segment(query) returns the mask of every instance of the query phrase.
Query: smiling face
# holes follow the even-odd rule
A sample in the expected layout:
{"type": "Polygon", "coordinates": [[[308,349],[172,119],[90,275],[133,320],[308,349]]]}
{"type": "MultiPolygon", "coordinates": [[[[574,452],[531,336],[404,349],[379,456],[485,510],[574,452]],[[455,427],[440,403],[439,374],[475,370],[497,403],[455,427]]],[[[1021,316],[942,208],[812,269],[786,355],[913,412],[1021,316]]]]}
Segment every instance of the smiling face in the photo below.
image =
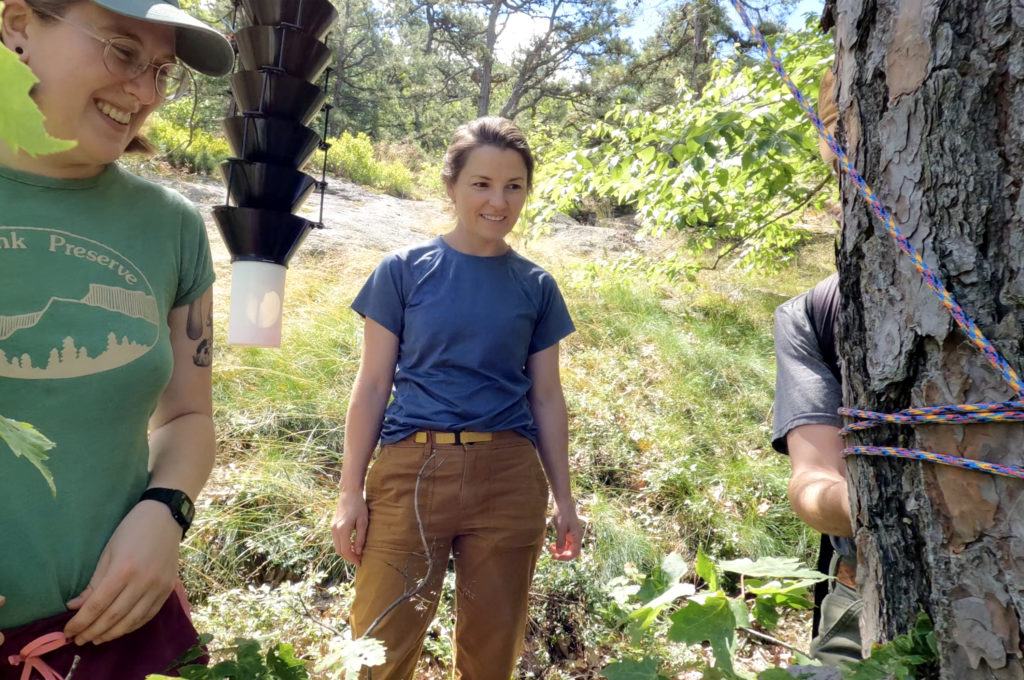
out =
{"type": "Polygon", "coordinates": [[[470,151],[462,170],[446,189],[454,204],[457,220],[455,230],[451,233],[449,243],[457,249],[470,254],[487,256],[501,254],[508,248],[503,239],[512,231],[525,204],[527,193],[527,167],[521,154],[517,151],[484,144],[470,151]]]}
{"type": "Polygon", "coordinates": [[[121,16],[89,1],[72,3],[61,20],[38,15],[21,0],[11,0],[4,14],[4,42],[9,49],[22,48],[22,58],[40,81],[32,90],[32,96],[45,117],[47,132],[56,137],[77,140],[78,146],[66,152],[32,159],[19,156],[14,166],[27,171],[57,177],[87,177],[101,172],[105,165],[119,158],[136,135],[148,116],[162,101],[156,92],[153,69],[148,69],[137,78],[125,80],[111,73],[104,64],[104,39],[119,36],[131,37],[139,43],[143,57],[157,64],[174,60],[174,28],[121,16]]]}

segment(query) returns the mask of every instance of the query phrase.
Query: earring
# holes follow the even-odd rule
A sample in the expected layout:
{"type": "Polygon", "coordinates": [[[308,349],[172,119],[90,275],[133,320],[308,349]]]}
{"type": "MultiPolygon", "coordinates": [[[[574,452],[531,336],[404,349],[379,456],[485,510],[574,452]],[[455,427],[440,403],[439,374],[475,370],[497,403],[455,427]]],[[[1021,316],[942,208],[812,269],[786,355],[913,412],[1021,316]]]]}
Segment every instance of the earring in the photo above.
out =
{"type": "Polygon", "coordinates": [[[24,51],[22,47],[21,48],[20,46],[15,48],[15,52],[19,55],[23,54],[24,51]]]}

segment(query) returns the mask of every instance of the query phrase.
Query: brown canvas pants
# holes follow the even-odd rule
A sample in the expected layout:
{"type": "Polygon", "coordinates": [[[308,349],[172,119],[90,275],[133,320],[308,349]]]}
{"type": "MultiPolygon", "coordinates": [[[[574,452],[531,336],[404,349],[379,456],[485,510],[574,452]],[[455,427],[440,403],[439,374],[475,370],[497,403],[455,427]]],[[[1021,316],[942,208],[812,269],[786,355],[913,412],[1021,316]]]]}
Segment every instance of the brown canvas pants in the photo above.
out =
{"type": "Polygon", "coordinates": [[[415,443],[414,436],[383,447],[366,480],[369,527],[361,565],[357,570],[351,620],[354,637],[361,636],[390,605],[415,590],[380,620],[370,635],[386,644],[387,663],[372,668],[372,680],[412,679],[427,629],[435,613],[450,553],[454,555],[456,579],[455,678],[465,680],[509,680],[521,650],[526,624],[529,588],[544,535],[548,487],[536,449],[528,439],[511,431],[494,433],[493,441],[468,444],[436,444],[432,434],[425,443],[415,443]]]}

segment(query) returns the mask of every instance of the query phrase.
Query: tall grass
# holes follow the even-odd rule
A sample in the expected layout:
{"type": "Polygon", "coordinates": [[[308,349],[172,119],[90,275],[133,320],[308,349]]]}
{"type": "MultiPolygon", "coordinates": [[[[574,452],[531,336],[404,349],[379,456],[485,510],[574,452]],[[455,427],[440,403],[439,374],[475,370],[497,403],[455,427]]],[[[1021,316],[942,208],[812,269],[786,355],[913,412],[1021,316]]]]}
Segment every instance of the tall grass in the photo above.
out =
{"type": "MultiPolygon", "coordinates": [[[[809,555],[813,537],[791,514],[785,496],[788,462],[769,448],[770,411],[774,378],[771,319],[773,307],[827,275],[832,246],[824,242],[800,254],[800,264],[773,278],[736,272],[708,273],[687,289],[655,288],[635,277],[595,274],[589,263],[569,261],[540,249],[523,252],[548,268],[560,282],[578,330],[564,342],[561,368],[569,409],[574,483],[581,514],[587,520],[583,560],[569,567],[542,557],[534,590],[533,629],[523,664],[557,664],[567,650],[611,644],[617,633],[600,612],[605,583],[628,568],[648,569],[669,549],[693,556],[699,547],[718,556],[809,555]]],[[[215,366],[215,402],[221,450],[217,470],[200,504],[195,530],[185,545],[186,584],[199,601],[204,623],[229,635],[233,610],[241,616],[264,596],[253,590],[264,584],[313,583],[318,593],[280,619],[275,633],[306,650],[324,646],[308,623],[313,619],[344,628],[350,571],[333,552],[328,527],[336,496],[348,396],[359,361],[362,323],[348,305],[379,256],[302,252],[289,273],[283,348],[275,351],[221,346],[215,366]]],[[[441,644],[423,671],[439,673],[449,654],[441,644]]],[[[221,320],[215,332],[220,341],[226,333],[221,320]]]]}

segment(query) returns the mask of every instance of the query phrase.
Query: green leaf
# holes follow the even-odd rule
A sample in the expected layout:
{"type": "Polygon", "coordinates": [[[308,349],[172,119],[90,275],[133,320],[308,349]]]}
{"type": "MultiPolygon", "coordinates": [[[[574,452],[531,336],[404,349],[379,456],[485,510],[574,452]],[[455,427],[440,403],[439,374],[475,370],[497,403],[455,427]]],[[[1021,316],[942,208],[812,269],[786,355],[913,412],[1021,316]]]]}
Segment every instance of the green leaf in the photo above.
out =
{"type": "Polygon", "coordinates": [[[744,558],[719,562],[719,566],[722,570],[757,577],[796,578],[822,580],[829,577],[817,571],[802,566],[797,558],[763,557],[755,561],[748,558],[744,558]]]}
{"type": "Polygon", "coordinates": [[[658,673],[659,660],[646,658],[640,662],[629,660],[616,661],[605,667],[601,672],[601,676],[609,680],[664,680],[664,676],[658,673]]]}
{"type": "Polygon", "coordinates": [[[734,617],[735,627],[747,627],[750,625],[749,612],[743,599],[739,598],[728,598],[727,600],[734,617]]]}
{"type": "Polygon", "coordinates": [[[672,625],[667,636],[671,641],[694,645],[706,641],[710,642],[718,668],[729,674],[733,673],[732,652],[735,642],[736,617],[728,598],[723,595],[705,597],[703,604],[692,598],[684,608],[671,615],[672,625]]]}
{"type": "Polygon", "coordinates": [[[707,585],[707,589],[713,591],[718,591],[718,573],[714,563],[703,551],[699,547],[695,565],[695,570],[697,574],[707,585]]]}
{"type": "Polygon", "coordinates": [[[645,163],[649,163],[654,157],[656,153],[656,148],[648,146],[640,150],[637,154],[641,161],[645,163]]]}
{"type": "Polygon", "coordinates": [[[681,597],[688,597],[694,595],[695,591],[695,587],[689,583],[675,583],[660,595],[650,601],[647,606],[653,608],[659,609],[681,597]]]}
{"type": "Polygon", "coordinates": [[[21,62],[13,51],[6,49],[0,49],[0,139],[16,152],[20,149],[32,155],[47,154],[66,150],[75,146],[75,142],[57,139],[49,135],[44,128],[44,118],[29,94],[32,87],[38,80],[29,68],[21,62]]]}
{"type": "Polygon", "coordinates": [[[752,613],[756,621],[760,623],[765,630],[771,630],[775,628],[781,615],[772,599],[768,597],[757,597],[754,602],[752,613]]]}
{"type": "Polygon", "coordinates": [[[266,654],[267,668],[276,680],[308,680],[309,676],[306,671],[305,662],[295,656],[293,645],[280,643],[275,647],[271,648],[266,654]]]}
{"type": "Polygon", "coordinates": [[[673,552],[666,555],[662,560],[660,566],[665,575],[666,581],[674,584],[681,580],[686,573],[688,568],[685,559],[678,553],[673,552]]]}
{"type": "MultiPolygon", "coordinates": [[[[24,457],[37,468],[47,482],[52,494],[56,497],[56,489],[51,473],[45,463],[48,458],[45,452],[53,448],[55,444],[29,424],[0,416],[0,437],[16,456],[24,457]]],[[[8,51],[0,49],[0,53],[8,51]]]]}
{"type": "Polygon", "coordinates": [[[810,578],[793,581],[788,580],[782,581],[775,579],[768,581],[752,578],[747,581],[747,592],[754,594],[767,594],[772,595],[776,594],[801,593],[814,584],[826,578],[819,577],[817,578],[810,578]]]}

